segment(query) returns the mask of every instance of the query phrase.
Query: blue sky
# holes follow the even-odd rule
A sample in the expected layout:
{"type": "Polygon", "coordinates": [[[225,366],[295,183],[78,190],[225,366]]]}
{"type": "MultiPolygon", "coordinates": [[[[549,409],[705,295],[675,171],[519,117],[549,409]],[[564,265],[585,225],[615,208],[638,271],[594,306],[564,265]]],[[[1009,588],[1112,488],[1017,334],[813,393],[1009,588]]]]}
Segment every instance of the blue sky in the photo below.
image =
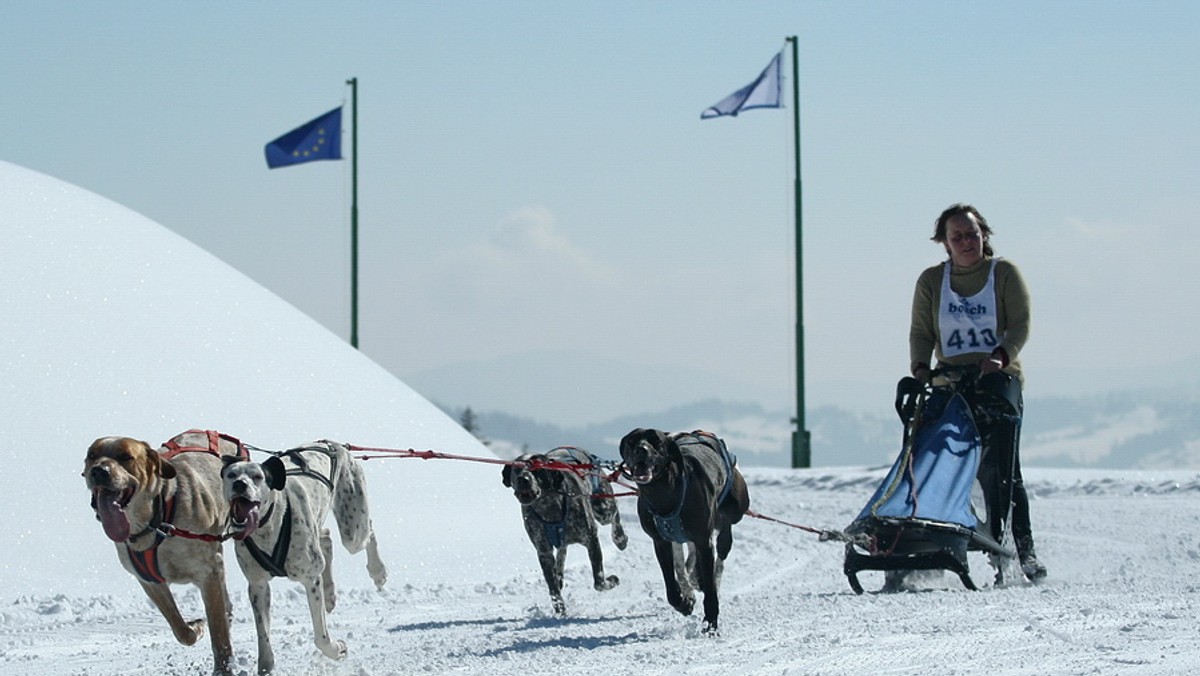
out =
{"type": "MultiPolygon", "coordinates": [[[[1034,295],[1034,327],[1027,353],[1028,395],[1091,392],[1111,387],[1197,381],[1184,366],[1199,356],[1193,319],[1200,196],[1200,9],[1193,2],[443,2],[70,3],[8,2],[0,29],[1,158],[74,183],[143,213],[219,256],[340,335],[349,337],[349,162],[323,162],[267,171],[263,144],[349,99],[348,77],[359,80],[360,348],[401,378],[456,364],[552,353],[611,364],[616,379],[653,366],[709,374],[739,396],[788,410],[795,385],[791,110],[764,110],[701,122],[700,111],[754,79],[790,34],[799,36],[804,207],[806,387],[810,404],[857,401],[884,407],[906,366],[909,304],[917,273],[944,258],[929,238],[934,217],[953,201],[974,202],[994,225],[996,250],[1022,267],[1034,295]]],[[[553,421],[556,395],[549,392],[542,410],[520,412],[553,421]]],[[[693,394],[664,394],[664,407],[693,394]]]]}

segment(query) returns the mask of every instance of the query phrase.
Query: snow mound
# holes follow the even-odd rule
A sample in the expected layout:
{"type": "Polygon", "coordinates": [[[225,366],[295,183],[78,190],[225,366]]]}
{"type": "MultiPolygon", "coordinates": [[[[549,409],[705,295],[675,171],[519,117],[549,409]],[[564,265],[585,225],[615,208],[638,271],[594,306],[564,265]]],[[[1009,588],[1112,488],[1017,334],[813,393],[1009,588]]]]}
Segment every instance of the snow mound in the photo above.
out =
{"type": "MultiPolygon", "coordinates": [[[[4,412],[5,443],[0,446],[7,482],[0,512],[0,576],[10,591],[136,591],[136,581],[119,568],[113,548],[95,522],[80,472],[86,448],[96,437],[113,434],[133,436],[156,445],[190,428],[215,429],[262,448],[283,449],[324,437],[364,446],[429,449],[490,458],[487,449],[428,401],[314,321],[235,270],[155,222],[88,191],[6,162],[0,164],[0,367],[0,407],[4,412]]],[[[385,559],[397,584],[429,574],[480,578],[512,548],[527,547],[492,465],[377,459],[366,464],[371,506],[385,559]]],[[[341,565],[344,576],[369,584],[362,561],[341,565]]],[[[298,275],[314,261],[297,261],[298,275]]],[[[240,584],[241,572],[233,572],[230,584],[240,584]]]]}

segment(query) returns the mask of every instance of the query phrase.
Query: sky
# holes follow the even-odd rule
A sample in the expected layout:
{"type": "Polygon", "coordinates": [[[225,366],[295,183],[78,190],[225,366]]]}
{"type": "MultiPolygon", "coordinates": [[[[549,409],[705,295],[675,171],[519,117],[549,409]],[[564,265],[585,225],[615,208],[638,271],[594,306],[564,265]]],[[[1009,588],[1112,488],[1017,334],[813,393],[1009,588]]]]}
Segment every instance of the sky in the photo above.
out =
{"type": "MultiPolygon", "coordinates": [[[[858,676],[866,664],[886,664],[893,674],[924,674],[935,661],[947,673],[998,676],[1190,673],[1199,657],[1196,586],[1186,582],[1200,555],[1190,534],[1200,525],[1200,478],[1194,470],[1131,471],[1030,468],[1026,473],[1039,556],[1051,572],[1045,583],[994,585],[987,559],[971,554],[971,575],[983,591],[969,594],[951,575],[913,580],[912,593],[876,594],[882,575],[868,571],[860,576],[868,594],[854,595],[842,573],[842,547],[786,525],[838,530],[851,523],[884,477],[886,467],[745,468],[754,512],[786,523],[748,517],[738,524],[721,579],[720,637],[703,637],[698,615],[684,617],[667,607],[650,540],[637,525],[633,498],[617,503],[630,543],[619,552],[601,527],[605,569],[622,581],[607,593],[593,590],[583,548],[568,548],[564,616],[554,615],[512,492],[502,486],[497,465],[464,460],[364,459],[369,507],[390,581],[376,593],[363,561],[335,546],[336,609],[328,618],[330,632],[349,646],[346,659],[333,662],[315,652],[302,587],[284,579],[272,582],[272,637],[278,673],[330,676],[384,676],[408,673],[585,676],[618,664],[634,673],[858,676]]],[[[189,428],[214,429],[262,449],[282,450],[326,437],[356,446],[430,449],[495,463],[497,457],[427,400],[339,338],[232,268],[160,225],[93,193],[7,162],[0,162],[0,344],[0,403],[6,437],[0,449],[7,484],[0,499],[0,671],[34,676],[121,675],[155,676],[209,673],[212,663],[207,641],[182,647],[118,560],[96,519],[80,471],[88,443],[107,434],[133,435],[156,445],[189,428]]],[[[256,640],[244,580],[225,544],[236,674],[253,674],[256,640]]],[[[181,611],[189,620],[202,613],[198,592],[184,585],[173,586],[181,611]]],[[[616,448],[596,449],[599,456],[613,460],[616,448]]]]}
{"type": "MultiPolygon", "coordinates": [[[[895,381],[906,372],[909,304],[918,272],[945,257],[929,239],[935,217],[952,202],[973,202],[992,223],[996,252],[1020,265],[1033,294],[1034,329],[1026,350],[1027,396],[1089,393],[1110,388],[1198,381],[1185,366],[1200,354],[1186,306],[1200,276],[1191,263],[1200,235],[1192,225],[1200,202],[1199,7],[1190,2],[659,2],[470,2],[50,3],[8,2],[0,35],[0,111],[10,131],[0,141],[0,158],[95,191],[157,221],[240,270],[347,341],[350,335],[350,161],[319,162],[268,171],[263,144],[350,99],[349,77],[358,80],[359,347],[371,360],[413,383],[465,364],[474,368],[481,391],[504,360],[545,365],[527,372],[524,391],[546,393],[517,412],[552,422],[583,401],[599,416],[628,412],[635,397],[588,402],[599,381],[561,389],[545,370],[572,372],[571,364],[600,363],[609,378],[652,393],[663,407],[724,394],[788,410],[796,389],[794,167],[791,53],[784,54],[788,108],[702,121],[699,112],[754,79],[791,34],[799,37],[805,372],[807,402],[888,406],[895,381]],[[679,377],[646,378],[665,369],[679,377]]],[[[477,395],[469,385],[438,396],[468,406],[477,395]]]]}

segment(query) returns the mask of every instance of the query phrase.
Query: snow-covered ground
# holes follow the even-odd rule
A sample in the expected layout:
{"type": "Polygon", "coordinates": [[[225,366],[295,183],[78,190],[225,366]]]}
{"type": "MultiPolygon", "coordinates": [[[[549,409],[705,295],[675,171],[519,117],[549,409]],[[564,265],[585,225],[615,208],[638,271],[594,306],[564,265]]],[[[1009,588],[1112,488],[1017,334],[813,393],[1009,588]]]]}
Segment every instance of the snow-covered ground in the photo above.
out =
{"type": "MultiPolygon", "coordinates": [[[[881,584],[880,573],[862,573],[869,593],[856,597],[841,574],[842,549],[800,530],[752,519],[738,526],[722,589],[722,630],[717,639],[700,636],[698,617],[681,617],[667,606],[648,538],[635,527],[625,553],[605,541],[606,566],[622,583],[609,593],[591,590],[584,550],[573,547],[568,558],[565,617],[553,616],[531,547],[470,579],[433,570],[395,574],[381,594],[372,588],[361,559],[339,562],[340,601],[330,620],[333,632],[349,643],[349,657],[337,663],[320,656],[312,644],[306,605],[298,584],[276,581],[273,630],[278,673],[360,676],[392,674],[806,674],[1029,674],[1187,674],[1200,667],[1196,533],[1200,528],[1200,479],[1193,473],[1140,474],[1131,472],[1083,477],[1074,472],[1034,470],[1030,481],[1042,556],[1051,572],[1044,584],[992,588],[988,562],[972,555],[972,573],[985,589],[968,593],[951,574],[925,582],[923,591],[884,595],[870,592],[881,584]]],[[[206,644],[188,648],[176,644],[158,615],[125,578],[113,559],[93,591],[67,594],[49,578],[32,590],[8,590],[0,616],[0,671],[15,674],[205,674],[212,661],[206,644]]],[[[765,514],[817,526],[843,527],[865,503],[883,472],[845,468],[834,470],[748,470],[755,509],[765,514]]],[[[242,671],[253,674],[254,628],[238,572],[234,574],[234,646],[242,671]]],[[[425,518],[470,524],[479,514],[470,503],[430,505],[425,518]]],[[[405,526],[383,516],[376,521],[382,543],[403,558],[405,526]]],[[[477,553],[481,542],[467,538],[453,544],[467,556],[477,553]]],[[[201,612],[196,592],[184,592],[184,608],[201,612]]],[[[634,525],[631,497],[621,501],[622,519],[634,525]]],[[[90,548],[109,549],[100,537],[79,536],[90,548]]],[[[506,514],[514,525],[520,520],[514,500],[506,514]]],[[[445,466],[444,476],[456,476],[462,467],[445,466]]],[[[497,479],[490,490],[505,492],[497,479]]]]}
{"type": "MultiPolygon", "coordinates": [[[[335,662],[317,654],[300,586],[281,580],[274,582],[273,629],[277,673],[361,676],[396,674],[903,674],[1185,674],[1200,668],[1196,607],[1200,477],[1194,472],[1092,472],[1028,469],[1035,529],[1050,576],[1043,584],[993,588],[986,560],[971,560],[981,592],[967,592],[950,576],[929,579],[914,593],[854,595],[841,574],[841,546],[777,523],[750,518],[738,526],[723,583],[720,637],[700,636],[700,617],[682,617],[667,606],[649,540],[635,524],[632,497],[619,504],[632,541],[623,553],[604,540],[608,572],[622,579],[613,591],[591,590],[584,551],[573,547],[568,558],[565,617],[554,616],[514,499],[501,485],[497,465],[447,460],[388,459],[366,462],[371,506],[390,580],[382,593],[373,590],[362,556],[334,555],[340,603],[329,619],[332,634],[348,643],[348,658],[335,662]]],[[[0,498],[0,673],[25,675],[208,674],[212,660],[207,642],[181,647],[116,556],[93,516],[80,472],[85,449],[98,435],[129,434],[157,444],[191,427],[221,430],[260,447],[277,449],[325,437],[365,446],[427,449],[487,459],[489,451],[420,396],[280,300],[158,225],[88,192],[0,162],[0,403],[5,487],[0,498]]],[[[802,470],[745,469],[756,512],[819,528],[843,528],[856,515],[884,475],[884,468],[847,468],[802,470]]],[[[254,629],[240,572],[227,556],[239,671],[254,673],[254,629]]],[[[200,616],[200,599],[192,588],[174,588],[186,615],[200,616]]],[[[879,573],[865,573],[868,590],[880,586],[879,573]]],[[[588,449],[613,460],[616,447],[588,449]]]]}

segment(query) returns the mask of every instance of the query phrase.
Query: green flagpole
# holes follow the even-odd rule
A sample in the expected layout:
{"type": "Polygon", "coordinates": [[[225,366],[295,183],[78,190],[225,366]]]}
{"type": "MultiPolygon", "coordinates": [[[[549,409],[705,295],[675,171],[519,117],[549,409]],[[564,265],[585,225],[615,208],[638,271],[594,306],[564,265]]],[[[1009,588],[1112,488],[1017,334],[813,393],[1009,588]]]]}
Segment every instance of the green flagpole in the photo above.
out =
{"type": "Polygon", "coordinates": [[[795,257],[796,311],[795,340],[797,369],[796,380],[796,398],[797,412],[792,421],[796,427],[792,433],[792,468],[806,468],[811,466],[811,436],[806,427],[803,302],[802,229],[802,195],[800,137],[800,117],[798,63],[798,43],[796,35],[785,38],[792,47],[794,134],[795,179],[794,185],[795,199],[795,257]]]}
{"type": "Polygon", "coordinates": [[[350,341],[353,348],[358,349],[358,217],[357,194],[357,177],[358,173],[357,152],[357,77],[346,80],[352,90],[351,147],[352,156],[351,215],[351,322],[350,341]]]}

